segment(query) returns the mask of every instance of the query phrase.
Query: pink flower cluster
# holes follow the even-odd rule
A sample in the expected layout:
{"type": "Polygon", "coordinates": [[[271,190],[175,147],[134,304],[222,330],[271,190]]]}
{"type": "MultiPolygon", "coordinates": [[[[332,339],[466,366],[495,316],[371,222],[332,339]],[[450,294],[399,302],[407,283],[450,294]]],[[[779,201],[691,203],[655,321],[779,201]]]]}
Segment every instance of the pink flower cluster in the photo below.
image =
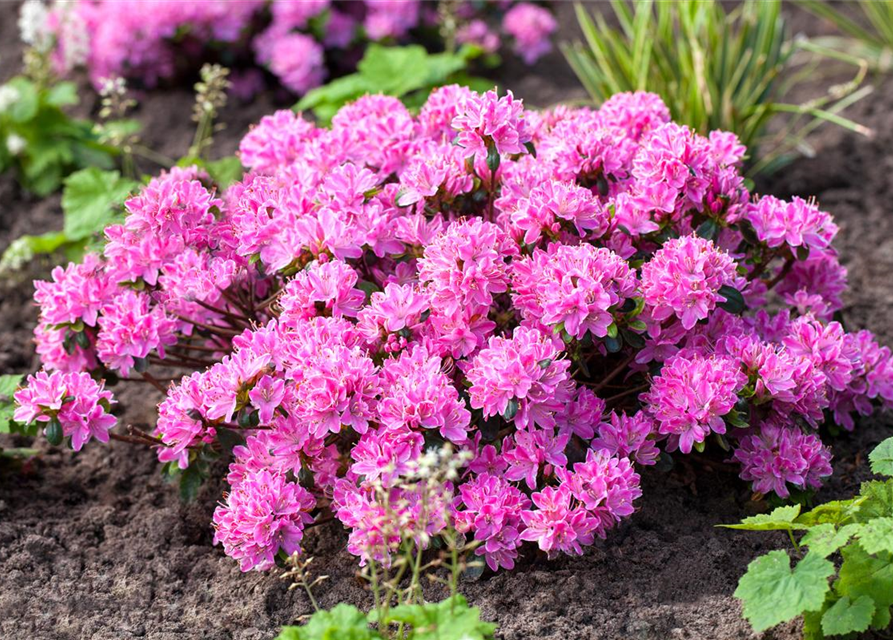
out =
{"type": "Polygon", "coordinates": [[[105,443],[109,441],[109,431],[116,425],[117,419],[109,413],[114,402],[111,392],[104,389],[104,385],[95,381],[88,373],[82,372],[65,373],[58,371],[49,372],[41,371],[27,379],[27,386],[15,392],[14,398],[17,405],[14,415],[16,421],[27,424],[35,421],[47,425],[45,431],[51,439],[71,438],[71,447],[78,452],[91,437],[105,443]],[[57,430],[55,437],[50,434],[51,428],[57,430]]]}
{"type": "Polygon", "coordinates": [[[738,170],[744,151],[731,133],[702,137],[671,122],[664,104],[650,93],[619,94],[597,111],[585,108],[529,112],[513,97],[449,86],[436,90],[415,118],[394,98],[369,95],[344,108],[325,130],[286,110],[264,119],[241,143],[245,179],[220,193],[197,168],[163,172],[126,203],[127,218],[107,229],[104,253],[54,271],[52,281],[35,285],[41,316],[35,337],[45,368],[16,394],[19,421],[58,422],[77,449],[90,436],[107,439],[111,394],[95,381],[112,370],[127,381],[164,387],[153,366],[184,371],[159,403],[154,443],[167,468],[193,470],[205,454],[235,440],[227,494],[214,516],[215,538],[246,570],[270,567],[278,551],[297,551],[305,524],[327,507],[350,531],[348,548],[363,561],[387,562],[396,542],[388,517],[415,523],[420,547],[451,525],[474,541],[490,568],[511,568],[529,542],[548,554],[576,554],[632,513],[641,491],[637,466],[655,465],[659,456],[697,451],[735,461],[758,492],[788,493],[817,486],[830,472],[830,451],[817,432],[827,415],[850,430],[856,417],[893,404],[893,358],[867,331],[848,333],[831,316],[840,310],[846,274],[829,244],[835,225],[815,204],[750,197],[738,170]],[[400,483],[405,474],[422,475],[432,450],[449,444],[464,463],[442,488],[400,483]]]}
{"type": "MultiPolygon", "coordinates": [[[[171,2],[167,0],[76,0],[55,5],[48,15],[48,29],[55,39],[54,61],[60,72],[66,73],[84,64],[97,88],[107,78],[123,76],[150,87],[183,71],[183,60],[200,59],[207,50],[225,50],[228,55],[236,53],[270,72],[287,90],[300,95],[321,84],[328,75],[328,68],[359,57],[356,52],[368,41],[391,43],[411,41],[438,24],[436,5],[418,0],[364,0],[360,2],[335,3],[330,0],[206,0],[199,2],[171,2]]],[[[551,50],[551,37],[558,25],[548,10],[530,2],[489,0],[483,3],[467,0],[456,5],[459,22],[465,25],[456,35],[458,43],[478,46],[487,53],[496,53],[503,39],[529,65],[551,50]]],[[[247,97],[265,83],[260,69],[250,66],[234,75],[234,91],[247,97]]]]}

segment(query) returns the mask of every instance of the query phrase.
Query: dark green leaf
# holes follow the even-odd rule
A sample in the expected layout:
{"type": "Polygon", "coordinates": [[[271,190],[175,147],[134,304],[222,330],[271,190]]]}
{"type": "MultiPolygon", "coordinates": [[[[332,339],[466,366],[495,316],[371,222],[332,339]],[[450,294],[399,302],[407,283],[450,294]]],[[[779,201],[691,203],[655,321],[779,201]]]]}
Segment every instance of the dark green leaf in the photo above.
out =
{"type": "Polygon", "coordinates": [[[46,437],[49,443],[54,446],[57,446],[61,444],[64,436],[63,430],[61,424],[57,418],[53,418],[47,423],[46,432],[46,437]]]}
{"type": "Polygon", "coordinates": [[[736,289],[728,285],[724,285],[718,290],[718,294],[726,298],[725,302],[720,303],[718,306],[732,314],[741,314],[746,308],[745,301],[741,293],[736,289]]]}
{"type": "Polygon", "coordinates": [[[719,228],[715,220],[711,219],[707,219],[697,228],[696,233],[701,238],[712,240],[715,238],[719,228]]]}
{"type": "Polygon", "coordinates": [[[488,153],[487,154],[486,162],[491,174],[495,174],[500,166],[501,158],[499,153],[495,144],[491,142],[487,148],[488,153]]]}
{"type": "Polygon", "coordinates": [[[513,420],[516,415],[519,408],[519,403],[517,399],[511,398],[508,402],[505,409],[503,413],[503,418],[507,421],[513,420]]]}

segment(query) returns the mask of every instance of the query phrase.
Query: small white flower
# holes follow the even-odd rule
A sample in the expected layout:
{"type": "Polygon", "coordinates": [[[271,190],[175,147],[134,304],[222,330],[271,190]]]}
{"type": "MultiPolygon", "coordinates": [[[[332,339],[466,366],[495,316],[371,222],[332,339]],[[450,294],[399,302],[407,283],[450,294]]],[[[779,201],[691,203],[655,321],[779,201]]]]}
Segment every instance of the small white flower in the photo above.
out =
{"type": "Polygon", "coordinates": [[[0,113],[3,113],[19,100],[20,96],[19,90],[8,84],[0,86],[0,113]]]}
{"type": "Polygon", "coordinates": [[[40,0],[26,0],[20,10],[18,25],[21,39],[24,43],[34,47],[40,51],[44,52],[48,50],[51,44],[51,39],[48,27],[48,19],[49,13],[45,4],[40,0]]]}
{"type": "Polygon", "coordinates": [[[15,133],[7,135],[6,144],[8,150],[11,155],[16,156],[20,154],[25,148],[27,144],[26,140],[15,133]]]}

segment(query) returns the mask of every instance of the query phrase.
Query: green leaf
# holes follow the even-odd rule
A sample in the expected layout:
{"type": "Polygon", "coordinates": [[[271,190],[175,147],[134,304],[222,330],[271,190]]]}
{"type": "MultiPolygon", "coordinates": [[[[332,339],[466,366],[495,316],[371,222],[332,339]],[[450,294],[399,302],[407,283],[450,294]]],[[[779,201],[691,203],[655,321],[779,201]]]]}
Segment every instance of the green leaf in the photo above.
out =
{"type": "Polygon", "coordinates": [[[791,570],[789,554],[780,550],[775,550],[751,562],[746,573],[741,579],[734,595],[743,601],[743,614],[757,632],[761,632],[782,622],[790,620],[808,611],[820,609],[830,588],[828,579],[834,572],[834,564],[816,554],[809,553],[791,570]]]}
{"type": "Polygon", "coordinates": [[[0,376],[0,433],[9,433],[12,429],[15,406],[13,395],[15,391],[20,384],[24,376],[21,374],[6,374],[0,376]]]}
{"type": "Polygon", "coordinates": [[[893,553],[893,518],[889,517],[873,519],[861,525],[859,525],[860,529],[857,535],[861,545],[869,554],[876,554],[882,552],[886,552],[893,553]]]}
{"type": "Polygon", "coordinates": [[[79,101],[77,93],[77,88],[75,84],[71,82],[64,81],[58,83],[47,90],[45,99],[47,104],[57,107],[76,105],[79,101]]]}
{"type": "Polygon", "coordinates": [[[859,544],[850,544],[842,549],[843,562],[840,568],[839,577],[834,586],[837,593],[842,596],[848,596],[853,602],[864,596],[871,598],[876,607],[872,625],[883,629],[890,623],[890,607],[893,603],[893,556],[887,552],[872,556],[859,544]]]}
{"type": "Polygon", "coordinates": [[[893,516],[893,479],[885,482],[877,481],[871,481],[863,483],[860,488],[861,498],[858,504],[858,508],[855,512],[855,519],[860,522],[866,522],[876,518],[889,517],[893,516]]]}
{"type": "Polygon", "coordinates": [[[728,285],[723,285],[718,291],[719,295],[723,296],[727,300],[717,305],[730,313],[739,314],[743,312],[746,308],[746,303],[741,293],[736,289],[728,285]]]}
{"type": "Polygon", "coordinates": [[[814,508],[810,511],[799,516],[796,520],[797,523],[810,527],[821,524],[842,524],[846,521],[852,518],[857,509],[856,501],[853,499],[847,500],[831,501],[814,508]]]}
{"type": "Polygon", "coordinates": [[[835,552],[847,543],[863,526],[859,524],[849,524],[839,529],[832,523],[822,523],[811,527],[800,540],[800,544],[809,547],[810,552],[826,557],[835,552]]]}
{"type": "Polygon", "coordinates": [[[190,466],[183,470],[180,476],[179,489],[181,499],[186,502],[194,501],[203,482],[206,476],[202,469],[202,464],[195,460],[190,466]]]}
{"type": "Polygon", "coordinates": [[[432,68],[425,48],[420,45],[412,45],[404,47],[388,47],[372,43],[367,49],[362,60],[357,65],[358,72],[379,91],[398,97],[423,87],[432,68]]]}
{"type": "Polygon", "coordinates": [[[380,640],[380,634],[369,627],[369,623],[366,616],[354,606],[342,602],[329,611],[319,611],[313,614],[306,624],[299,627],[284,627],[276,640],[380,640]]]}
{"type": "Polygon", "coordinates": [[[12,396],[24,377],[24,374],[5,374],[0,376],[0,403],[12,402],[12,396]]]}
{"type": "Polygon", "coordinates": [[[746,518],[739,524],[727,525],[718,525],[725,528],[753,531],[785,530],[786,531],[807,529],[807,526],[796,523],[795,520],[799,514],[801,508],[799,504],[779,507],[768,514],[761,514],[746,518]]]}
{"type": "Polygon", "coordinates": [[[114,208],[121,205],[130,193],[139,186],[136,182],[121,177],[118,171],[105,171],[95,168],[88,168],[73,173],[64,181],[65,185],[62,198],[62,207],[65,215],[64,232],[68,240],[80,240],[99,232],[114,220],[114,208]]]}
{"type": "Polygon", "coordinates": [[[23,123],[33,119],[37,116],[39,109],[39,96],[38,91],[34,83],[23,77],[17,77],[10,80],[7,84],[17,90],[19,95],[16,101],[12,104],[7,112],[11,121],[18,123],[23,123]]]}
{"type": "Polygon", "coordinates": [[[719,229],[718,225],[714,219],[710,218],[705,221],[696,229],[696,233],[699,237],[710,240],[714,239],[719,229]]]}
{"type": "Polygon", "coordinates": [[[869,596],[862,596],[852,602],[847,596],[842,598],[826,611],[821,620],[822,631],[827,635],[843,635],[854,632],[862,632],[868,629],[875,611],[874,601],[869,596]]]}
{"type": "Polygon", "coordinates": [[[893,476],[893,438],[888,438],[879,444],[869,455],[872,471],[878,475],[893,476]]]}
{"type": "Polygon", "coordinates": [[[243,174],[243,168],[240,159],[235,156],[229,157],[214,161],[206,162],[204,166],[210,176],[221,189],[225,189],[242,178],[243,174]]]}
{"type": "Polygon", "coordinates": [[[410,640],[491,640],[496,629],[496,625],[480,621],[480,610],[476,607],[469,607],[465,598],[459,594],[438,603],[430,603],[411,605],[400,605],[391,610],[387,621],[388,623],[401,622],[411,626],[412,630],[408,636],[410,640]]]}
{"type": "Polygon", "coordinates": [[[519,409],[519,403],[517,399],[512,398],[508,401],[502,417],[507,421],[511,421],[516,415],[519,409]]]}
{"type": "Polygon", "coordinates": [[[489,143],[487,150],[487,155],[486,162],[491,174],[495,174],[500,165],[501,157],[494,143],[489,143]]]}
{"type": "Polygon", "coordinates": [[[53,418],[47,423],[46,432],[46,437],[49,443],[54,446],[57,446],[61,444],[64,437],[63,430],[58,418],[53,418]]]}

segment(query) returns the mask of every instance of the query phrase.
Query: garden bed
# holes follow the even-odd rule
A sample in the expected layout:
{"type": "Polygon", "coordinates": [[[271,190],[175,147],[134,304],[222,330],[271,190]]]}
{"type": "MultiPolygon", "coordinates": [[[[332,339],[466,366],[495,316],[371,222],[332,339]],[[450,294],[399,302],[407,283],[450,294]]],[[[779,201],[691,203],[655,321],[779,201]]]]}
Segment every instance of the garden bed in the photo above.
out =
{"type": "MultiPolygon", "coordinates": [[[[153,452],[130,445],[89,446],[79,455],[40,442],[41,454],[19,473],[0,477],[0,637],[40,639],[205,638],[271,640],[280,626],[312,611],[305,594],[288,590],[275,574],[241,574],[236,564],[211,543],[210,516],[224,486],[218,482],[204,487],[195,503],[181,504],[175,489],[162,481],[153,452]]],[[[689,457],[691,464],[667,472],[645,469],[639,512],[579,558],[563,557],[551,562],[528,554],[517,569],[462,584],[462,590],[507,639],[670,638],[747,638],[753,635],[731,593],[749,561],[786,538],[716,529],[715,524],[738,520],[747,507],[748,487],[719,465],[689,457]]],[[[882,343],[893,344],[893,278],[893,217],[889,209],[893,160],[893,82],[887,81],[852,110],[852,117],[877,131],[872,141],[826,127],[812,142],[819,156],[790,166],[758,190],[781,196],[814,194],[842,227],[837,241],[851,284],[843,314],[848,329],[871,328],[882,343]]],[[[336,522],[309,529],[304,547],[315,558],[314,571],[331,576],[315,590],[322,607],[344,601],[362,605],[370,601],[355,573],[357,561],[345,551],[346,534],[336,522]]],[[[31,305],[30,273],[20,282],[0,285],[0,372],[34,369],[30,338],[37,311],[31,305]]],[[[181,154],[191,135],[191,91],[158,91],[145,99],[138,115],[145,122],[145,142],[164,153],[181,154]]],[[[843,435],[835,444],[834,475],[819,495],[824,500],[851,494],[869,473],[863,454],[890,433],[890,417],[864,421],[853,436],[843,435]]],[[[510,64],[499,83],[534,105],[545,105],[584,96],[560,56],[553,54],[528,71],[510,64]]],[[[39,202],[21,198],[9,176],[0,178],[0,250],[21,233],[39,233],[61,226],[58,195],[39,202]]],[[[274,108],[262,99],[249,106],[232,104],[221,117],[230,127],[217,137],[216,153],[231,153],[249,124],[274,108]]],[[[10,74],[16,57],[14,4],[0,4],[0,82],[10,74]]],[[[143,388],[119,392],[126,422],[150,422],[157,397],[143,388]]],[[[765,635],[769,638],[799,638],[796,626],[787,625],[765,635]]],[[[562,7],[562,36],[573,28],[571,10],[562,7]]]]}

